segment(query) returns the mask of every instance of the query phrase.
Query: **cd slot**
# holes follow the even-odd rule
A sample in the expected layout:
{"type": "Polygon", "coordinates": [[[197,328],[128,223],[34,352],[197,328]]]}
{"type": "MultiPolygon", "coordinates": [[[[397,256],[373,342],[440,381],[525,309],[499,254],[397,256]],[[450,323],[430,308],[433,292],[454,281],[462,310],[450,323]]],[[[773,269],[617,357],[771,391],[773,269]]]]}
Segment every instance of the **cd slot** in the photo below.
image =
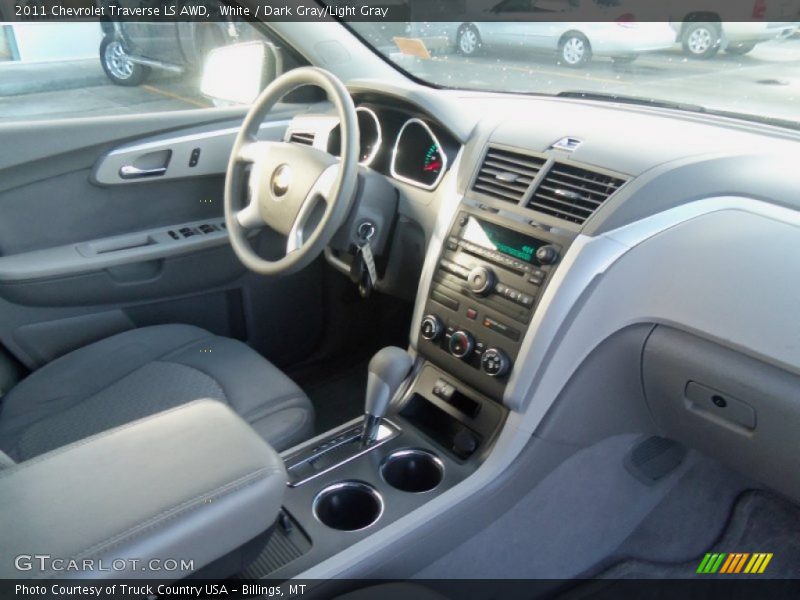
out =
{"type": "Polygon", "coordinates": [[[464,247],[464,244],[459,244],[459,248],[466,254],[486,261],[494,265],[509,271],[519,276],[523,276],[527,273],[531,271],[530,267],[512,259],[504,259],[500,257],[488,256],[478,251],[464,247]]]}

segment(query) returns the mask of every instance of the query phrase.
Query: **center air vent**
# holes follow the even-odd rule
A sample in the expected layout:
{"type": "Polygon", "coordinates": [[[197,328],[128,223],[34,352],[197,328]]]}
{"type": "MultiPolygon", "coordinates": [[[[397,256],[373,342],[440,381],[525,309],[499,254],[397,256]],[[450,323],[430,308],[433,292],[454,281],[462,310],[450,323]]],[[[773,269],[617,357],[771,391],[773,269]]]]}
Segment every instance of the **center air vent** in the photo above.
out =
{"type": "Polygon", "coordinates": [[[527,192],[531,184],[545,163],[544,158],[518,153],[497,148],[490,146],[473,185],[473,190],[496,199],[516,203],[520,202],[527,192]]]}
{"type": "Polygon", "coordinates": [[[304,145],[313,146],[315,139],[315,133],[299,132],[292,132],[289,141],[295,143],[304,145]]]}
{"type": "Polygon", "coordinates": [[[528,204],[528,208],[581,225],[598,209],[600,205],[624,184],[627,180],[584,168],[559,162],[555,162],[536,189],[528,204]]]}

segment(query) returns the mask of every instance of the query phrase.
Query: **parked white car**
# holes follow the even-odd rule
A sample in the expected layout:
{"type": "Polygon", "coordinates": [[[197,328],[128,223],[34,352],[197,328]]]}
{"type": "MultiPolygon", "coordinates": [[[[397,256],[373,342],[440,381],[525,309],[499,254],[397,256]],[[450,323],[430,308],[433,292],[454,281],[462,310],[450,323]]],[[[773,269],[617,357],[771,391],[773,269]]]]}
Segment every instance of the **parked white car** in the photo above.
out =
{"type": "Polygon", "coordinates": [[[759,43],[766,41],[778,39],[785,39],[793,35],[798,30],[797,23],[774,21],[755,21],[725,22],[700,20],[673,23],[685,53],[693,58],[706,59],[711,58],[723,49],[730,54],[743,55],[751,51],[759,43]]]}
{"type": "Polygon", "coordinates": [[[800,14],[800,2],[796,0],[756,0],[736,2],[722,2],[718,0],[665,0],[665,6],[669,11],[680,43],[688,56],[700,59],[712,58],[721,50],[731,54],[743,55],[749,52],[759,43],[771,40],[788,38],[797,31],[797,19],[800,14]]]}
{"type": "Polygon", "coordinates": [[[599,3],[595,0],[566,1],[560,0],[503,0],[487,10],[490,18],[473,22],[428,24],[426,34],[446,35],[459,53],[468,56],[497,47],[523,47],[556,52],[560,63],[570,67],[583,67],[595,56],[611,57],[617,62],[630,62],[642,53],[672,48],[676,38],[676,32],[667,22],[638,22],[633,12],[621,3],[615,6],[599,3]],[[557,13],[561,21],[535,21],[538,14],[550,14],[557,13]],[[569,21],[565,19],[573,11],[576,17],[596,17],[592,22],[580,21],[569,21]]]}

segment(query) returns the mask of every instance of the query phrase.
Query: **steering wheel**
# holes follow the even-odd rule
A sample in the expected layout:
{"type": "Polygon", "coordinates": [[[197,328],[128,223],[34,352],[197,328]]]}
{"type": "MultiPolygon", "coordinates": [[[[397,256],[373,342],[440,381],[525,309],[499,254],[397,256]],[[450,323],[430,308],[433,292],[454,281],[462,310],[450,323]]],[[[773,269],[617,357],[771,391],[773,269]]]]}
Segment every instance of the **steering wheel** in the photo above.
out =
{"type": "Polygon", "coordinates": [[[247,268],[264,275],[275,275],[293,273],[308,265],[321,253],[348,216],[357,184],[358,154],[358,123],[354,103],[342,82],[329,72],[312,66],[292,70],[275,79],[257,98],[247,115],[234,143],[227,169],[224,193],[225,220],[232,246],[238,257],[247,268]],[[338,113],[341,133],[341,159],[311,147],[283,142],[258,141],[257,136],[261,124],[277,102],[291,91],[308,84],[323,88],[338,113]],[[248,241],[250,232],[266,226],[288,238],[284,256],[276,260],[265,260],[255,252],[248,241]]]}

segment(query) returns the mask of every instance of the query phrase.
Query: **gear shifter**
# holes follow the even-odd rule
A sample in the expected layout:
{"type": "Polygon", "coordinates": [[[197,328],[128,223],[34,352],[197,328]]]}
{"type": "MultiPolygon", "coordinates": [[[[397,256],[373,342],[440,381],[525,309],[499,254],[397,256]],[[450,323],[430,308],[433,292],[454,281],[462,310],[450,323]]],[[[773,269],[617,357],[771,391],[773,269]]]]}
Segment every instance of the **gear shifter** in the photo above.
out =
{"type": "Polygon", "coordinates": [[[390,346],[382,349],[376,353],[369,363],[364,420],[361,442],[362,448],[374,442],[377,436],[380,424],[388,409],[390,402],[400,385],[407,376],[412,367],[412,359],[406,351],[397,347],[390,346]]]}

